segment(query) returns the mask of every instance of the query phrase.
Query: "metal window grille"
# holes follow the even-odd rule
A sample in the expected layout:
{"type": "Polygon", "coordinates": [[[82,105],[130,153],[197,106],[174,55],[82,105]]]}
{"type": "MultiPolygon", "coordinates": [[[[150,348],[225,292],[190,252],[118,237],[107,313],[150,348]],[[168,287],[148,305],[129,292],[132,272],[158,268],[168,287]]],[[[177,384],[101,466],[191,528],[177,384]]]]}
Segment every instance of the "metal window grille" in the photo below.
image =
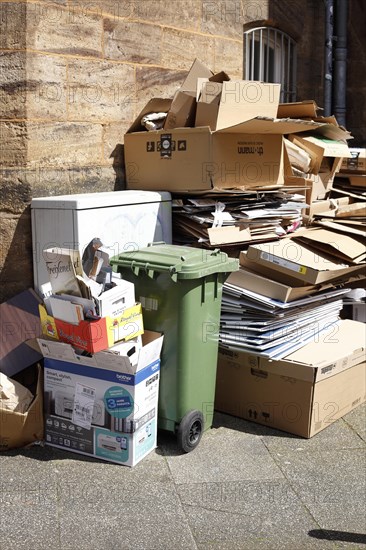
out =
{"type": "Polygon", "coordinates": [[[273,82],[281,84],[281,91],[280,102],[291,102],[296,100],[296,43],[289,35],[275,28],[269,27],[257,27],[244,32],[244,76],[245,80],[254,80],[266,82],[273,82]]]}

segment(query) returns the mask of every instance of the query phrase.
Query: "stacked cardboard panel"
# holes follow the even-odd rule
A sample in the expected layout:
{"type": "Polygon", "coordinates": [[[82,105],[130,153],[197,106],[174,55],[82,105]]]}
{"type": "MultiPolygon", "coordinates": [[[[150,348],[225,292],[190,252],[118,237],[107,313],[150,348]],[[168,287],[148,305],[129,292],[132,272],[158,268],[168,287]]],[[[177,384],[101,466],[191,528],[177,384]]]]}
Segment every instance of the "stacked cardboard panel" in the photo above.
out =
{"type": "Polygon", "coordinates": [[[339,312],[342,306],[342,296],[349,292],[348,286],[352,281],[365,282],[364,263],[347,262],[320,249],[309,244],[313,236],[310,231],[311,239],[301,238],[285,239],[281,242],[249,246],[247,253],[241,252],[241,270],[230,276],[224,286],[224,296],[220,332],[220,344],[215,405],[218,410],[305,437],[311,437],[365,400],[365,325],[360,322],[340,319],[339,312]]]}

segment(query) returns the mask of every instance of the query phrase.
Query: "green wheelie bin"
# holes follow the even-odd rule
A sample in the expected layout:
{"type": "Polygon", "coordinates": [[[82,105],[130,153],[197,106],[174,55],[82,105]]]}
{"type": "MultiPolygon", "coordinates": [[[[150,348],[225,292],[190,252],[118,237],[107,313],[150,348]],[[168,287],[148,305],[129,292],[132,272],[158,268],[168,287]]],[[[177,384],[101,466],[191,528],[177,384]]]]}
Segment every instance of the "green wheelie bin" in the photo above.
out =
{"type": "Polygon", "coordinates": [[[159,243],[154,243],[150,246],[131,252],[124,253],[111,259],[113,270],[120,273],[122,278],[135,284],[136,299],[142,304],[144,324],[146,329],[164,333],[164,340],[161,358],[161,374],[159,395],[158,428],[176,433],[178,444],[184,452],[189,452],[195,448],[200,440],[203,432],[212,426],[216,377],[219,326],[222,292],[222,286],[229,273],[238,270],[238,260],[231,258],[219,250],[210,250],[159,243]]]}

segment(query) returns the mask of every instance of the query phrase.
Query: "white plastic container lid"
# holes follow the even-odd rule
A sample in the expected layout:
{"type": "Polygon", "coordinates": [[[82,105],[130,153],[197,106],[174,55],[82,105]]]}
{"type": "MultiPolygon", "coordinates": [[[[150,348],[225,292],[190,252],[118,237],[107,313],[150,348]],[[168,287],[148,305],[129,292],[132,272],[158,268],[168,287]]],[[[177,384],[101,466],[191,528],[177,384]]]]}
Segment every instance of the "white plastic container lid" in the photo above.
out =
{"type": "Polygon", "coordinates": [[[67,195],[33,198],[31,204],[31,208],[56,209],[64,209],[80,210],[92,208],[100,208],[107,207],[160,202],[172,200],[169,192],[144,191],[134,190],[123,190],[121,191],[113,191],[105,192],[67,195]]]}

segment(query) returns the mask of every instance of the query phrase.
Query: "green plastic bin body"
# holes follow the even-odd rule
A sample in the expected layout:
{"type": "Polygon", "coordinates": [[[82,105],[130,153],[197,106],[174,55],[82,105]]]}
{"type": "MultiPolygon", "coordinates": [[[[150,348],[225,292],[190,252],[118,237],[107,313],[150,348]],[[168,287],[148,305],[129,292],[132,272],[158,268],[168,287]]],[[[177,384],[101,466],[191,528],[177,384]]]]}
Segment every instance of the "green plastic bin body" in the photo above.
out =
{"type": "Polygon", "coordinates": [[[223,252],[170,245],[158,244],[112,258],[111,262],[114,270],[120,273],[123,278],[135,284],[136,300],[141,302],[145,329],[164,333],[164,340],[161,359],[161,375],[159,393],[159,428],[174,432],[182,419],[189,410],[202,411],[205,430],[212,426],[216,377],[219,326],[222,292],[222,286],[229,273],[238,269],[238,260],[230,258],[223,252]]]}

